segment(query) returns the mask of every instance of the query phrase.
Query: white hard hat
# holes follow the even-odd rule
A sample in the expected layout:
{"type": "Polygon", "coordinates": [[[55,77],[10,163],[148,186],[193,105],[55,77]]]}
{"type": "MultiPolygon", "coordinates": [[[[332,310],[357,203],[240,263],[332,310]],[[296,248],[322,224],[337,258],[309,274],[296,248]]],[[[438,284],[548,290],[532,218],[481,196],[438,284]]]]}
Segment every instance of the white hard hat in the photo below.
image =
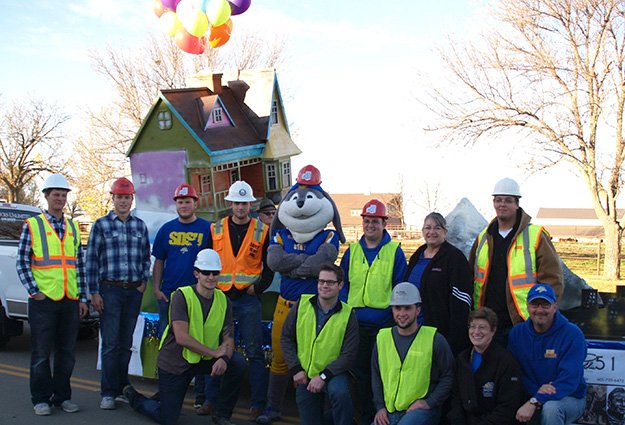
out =
{"type": "Polygon", "coordinates": [[[503,178],[496,183],[492,194],[493,196],[502,195],[507,195],[516,197],[521,198],[520,188],[517,182],[510,178],[503,178]]]}
{"type": "Polygon", "coordinates": [[[244,181],[237,181],[230,186],[228,194],[224,199],[227,201],[240,202],[252,202],[257,201],[253,195],[253,191],[250,185],[244,181]]]}
{"type": "Polygon", "coordinates": [[[207,271],[221,271],[222,267],[221,261],[219,256],[217,252],[211,249],[205,249],[198,252],[194,265],[194,267],[200,270],[207,271]]]}
{"type": "Polygon", "coordinates": [[[51,174],[45,181],[41,192],[45,192],[50,189],[63,189],[71,192],[71,189],[67,180],[62,174],[51,174]]]}
{"type": "Polygon", "coordinates": [[[390,304],[392,306],[419,304],[422,302],[419,290],[413,283],[407,282],[403,282],[396,285],[393,289],[390,304]]]}

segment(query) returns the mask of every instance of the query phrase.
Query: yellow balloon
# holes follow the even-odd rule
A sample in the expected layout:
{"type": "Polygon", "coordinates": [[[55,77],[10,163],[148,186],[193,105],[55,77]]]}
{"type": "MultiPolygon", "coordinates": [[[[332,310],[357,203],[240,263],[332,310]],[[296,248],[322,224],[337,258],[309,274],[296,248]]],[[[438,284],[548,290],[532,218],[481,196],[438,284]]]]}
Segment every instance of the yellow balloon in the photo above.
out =
{"type": "Polygon", "coordinates": [[[169,36],[173,37],[178,30],[182,27],[182,24],[178,18],[177,14],[172,11],[168,11],[163,13],[159,19],[161,27],[164,33],[169,36]]]}
{"type": "Polygon", "coordinates": [[[190,19],[186,21],[182,21],[184,28],[191,34],[196,37],[200,37],[204,36],[208,29],[208,24],[209,26],[207,15],[199,11],[194,11],[193,15],[189,16],[190,19]]]}
{"type": "Polygon", "coordinates": [[[231,15],[231,8],[229,3],[225,0],[210,0],[207,6],[206,10],[206,14],[212,26],[219,26],[227,22],[231,15]]]}

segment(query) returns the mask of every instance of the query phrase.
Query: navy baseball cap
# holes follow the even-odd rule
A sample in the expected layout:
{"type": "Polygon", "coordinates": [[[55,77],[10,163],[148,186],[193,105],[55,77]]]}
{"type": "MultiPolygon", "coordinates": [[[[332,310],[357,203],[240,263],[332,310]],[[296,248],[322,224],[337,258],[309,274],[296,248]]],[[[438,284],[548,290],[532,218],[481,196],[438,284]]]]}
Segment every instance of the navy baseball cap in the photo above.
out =
{"type": "Polygon", "coordinates": [[[554,291],[552,287],[546,284],[538,283],[533,286],[530,290],[528,294],[527,301],[531,302],[537,299],[543,299],[547,301],[552,304],[556,302],[556,296],[554,291]]]}

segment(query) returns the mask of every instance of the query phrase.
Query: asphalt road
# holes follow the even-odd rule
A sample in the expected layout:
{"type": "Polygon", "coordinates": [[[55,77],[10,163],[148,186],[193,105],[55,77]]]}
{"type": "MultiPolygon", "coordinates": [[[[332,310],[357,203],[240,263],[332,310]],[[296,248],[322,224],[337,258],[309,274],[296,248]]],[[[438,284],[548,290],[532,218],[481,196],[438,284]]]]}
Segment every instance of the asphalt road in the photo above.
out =
{"type": "MultiPolygon", "coordinates": [[[[30,398],[29,383],[30,338],[27,324],[23,336],[12,338],[5,348],[0,351],[0,425],[28,425],[32,424],[61,425],[93,425],[104,424],[108,425],[129,423],[136,424],[155,424],[126,405],[118,406],[116,410],[108,411],[99,409],[100,373],[96,370],[97,350],[97,339],[78,341],[76,349],[76,364],[72,379],[73,399],[81,408],[80,412],[70,414],[54,408],[51,416],[39,417],[34,414],[30,398]]],[[[192,406],[194,398],[191,388],[187,395],[178,425],[212,425],[208,417],[196,415],[192,406]]],[[[232,418],[235,424],[248,424],[249,393],[245,384],[232,418]]],[[[285,410],[288,415],[285,420],[276,424],[295,424],[299,422],[292,392],[290,390],[285,403],[285,410]]],[[[156,390],[156,381],[151,379],[132,377],[131,381],[138,390],[146,394],[153,394],[156,390]]]]}

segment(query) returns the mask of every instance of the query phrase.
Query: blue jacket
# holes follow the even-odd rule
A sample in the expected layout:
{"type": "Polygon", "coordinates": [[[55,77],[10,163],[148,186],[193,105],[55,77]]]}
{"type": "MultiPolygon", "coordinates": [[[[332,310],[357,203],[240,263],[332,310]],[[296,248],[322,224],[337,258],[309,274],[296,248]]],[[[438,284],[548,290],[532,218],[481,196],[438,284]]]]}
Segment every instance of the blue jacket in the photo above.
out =
{"type": "Polygon", "coordinates": [[[584,398],[586,393],[586,386],[583,366],[586,355],[587,347],[585,337],[580,329],[557,311],[551,328],[543,334],[536,333],[530,319],[513,327],[509,334],[508,349],[518,361],[522,370],[524,391],[530,396],[534,396],[541,404],[551,400],[559,400],[565,397],[584,398]],[[537,393],[540,386],[550,382],[556,389],[557,393],[552,395],[537,393]]]}
{"type": "MultiPolygon", "coordinates": [[[[377,309],[366,307],[355,309],[359,324],[376,327],[388,327],[394,324],[390,308],[384,309],[377,309]]],[[[405,254],[399,246],[395,254],[392,282],[393,287],[397,284],[403,281],[407,266],[405,254]]],[[[391,238],[390,234],[385,230],[382,240],[379,245],[374,248],[367,248],[366,244],[364,240],[364,235],[359,241],[370,266],[378,254],[382,246],[390,242],[391,238]]],[[[346,302],[348,297],[349,285],[349,277],[350,249],[348,248],[342,258],[340,265],[344,272],[344,286],[339,295],[341,301],[346,302]]]]}

